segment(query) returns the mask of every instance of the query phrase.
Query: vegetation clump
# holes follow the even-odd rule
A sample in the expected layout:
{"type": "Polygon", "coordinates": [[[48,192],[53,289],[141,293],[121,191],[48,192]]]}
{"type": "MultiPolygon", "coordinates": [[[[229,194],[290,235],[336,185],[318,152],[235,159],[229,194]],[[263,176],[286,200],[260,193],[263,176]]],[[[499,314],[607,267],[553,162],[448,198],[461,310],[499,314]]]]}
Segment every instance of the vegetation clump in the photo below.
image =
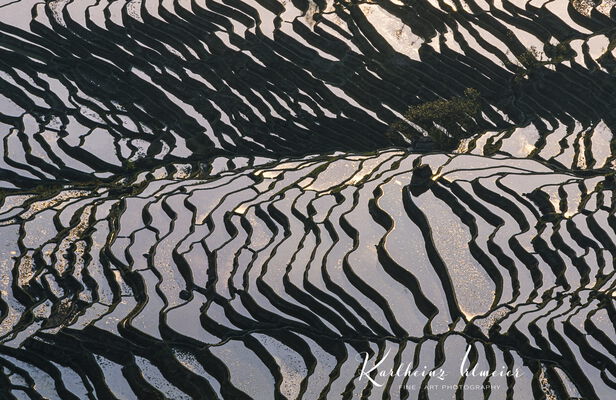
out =
{"type": "Polygon", "coordinates": [[[570,60],[575,57],[575,51],[571,48],[569,44],[562,42],[555,45],[549,44],[545,45],[545,53],[547,57],[549,57],[551,64],[556,64],[560,63],[564,61],[570,60]]]}
{"type": "Polygon", "coordinates": [[[562,42],[554,45],[547,42],[544,47],[545,53],[532,46],[522,53],[517,57],[521,66],[525,69],[516,75],[516,81],[543,66],[550,65],[556,65],[565,61],[571,60],[576,54],[569,44],[564,42],[562,42]]]}
{"type": "Polygon", "coordinates": [[[529,70],[541,66],[543,63],[542,59],[544,54],[535,47],[536,46],[532,46],[522,53],[518,58],[523,67],[529,70]]]}
{"type": "Polygon", "coordinates": [[[430,142],[432,147],[436,147],[442,150],[451,150],[456,147],[460,140],[472,135],[477,125],[476,120],[481,111],[480,94],[475,88],[467,88],[462,96],[454,97],[450,99],[440,99],[411,106],[404,115],[404,120],[399,121],[391,126],[389,135],[400,134],[417,149],[422,143],[430,142]]]}

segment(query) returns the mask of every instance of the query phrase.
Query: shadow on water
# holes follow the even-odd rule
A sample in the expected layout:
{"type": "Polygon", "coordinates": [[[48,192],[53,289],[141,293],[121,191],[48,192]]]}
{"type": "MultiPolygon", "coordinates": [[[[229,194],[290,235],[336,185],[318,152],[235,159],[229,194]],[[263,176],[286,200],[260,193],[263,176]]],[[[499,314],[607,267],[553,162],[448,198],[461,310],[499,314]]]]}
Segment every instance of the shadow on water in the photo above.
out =
{"type": "Polygon", "coordinates": [[[442,398],[612,398],[616,390],[614,330],[615,184],[614,13],[609,3],[540,2],[383,1],[376,4],[357,1],[128,1],[0,2],[0,274],[0,398],[125,399],[442,398]],[[383,360],[383,369],[445,370],[440,376],[361,375],[365,355],[383,360]],[[456,140],[441,137],[448,153],[416,135],[418,131],[440,135],[443,129],[456,140]],[[469,367],[495,376],[460,376],[458,370],[466,355],[469,367]],[[497,375],[496,371],[520,371],[516,377],[497,375]]]}
{"type": "Polygon", "coordinates": [[[0,117],[6,136],[3,174],[6,185],[31,186],[45,180],[87,180],[112,177],[129,167],[152,168],[164,161],[199,160],[217,155],[293,156],[332,151],[366,151],[395,145],[410,146],[401,136],[384,134],[413,105],[461,95],[469,87],[481,93],[483,111],[468,134],[535,123],[543,141],[558,125],[591,127],[603,121],[611,131],[614,124],[614,81],[610,73],[614,66],[609,37],[614,28],[613,20],[595,10],[590,19],[569,6],[570,25],[546,8],[521,9],[505,1],[506,10],[484,11],[472,1],[455,13],[446,4],[382,2],[379,6],[336,1],[331,5],[310,2],[284,6],[277,2],[177,3],[172,6],[131,1],[121,8],[94,4],[71,11],[72,3],[54,2],[34,5],[32,21],[11,22],[10,13],[29,7],[24,1],[3,7],[6,17],[0,18],[0,65],[4,112],[0,117]],[[547,57],[556,63],[528,65],[525,36],[547,43],[542,51],[549,55],[555,41],[572,50],[566,56],[547,57]],[[605,48],[591,55],[589,43],[605,39],[605,48]],[[396,30],[383,30],[394,23],[396,30]]]}

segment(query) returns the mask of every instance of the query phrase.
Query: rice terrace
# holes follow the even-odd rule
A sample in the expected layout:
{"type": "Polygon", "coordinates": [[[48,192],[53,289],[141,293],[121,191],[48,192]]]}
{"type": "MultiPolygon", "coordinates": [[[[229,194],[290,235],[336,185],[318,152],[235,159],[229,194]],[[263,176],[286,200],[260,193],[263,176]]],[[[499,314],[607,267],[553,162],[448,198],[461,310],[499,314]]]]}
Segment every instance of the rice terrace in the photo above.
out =
{"type": "Polygon", "coordinates": [[[285,399],[532,400],[615,400],[616,389],[616,0],[0,0],[0,400],[170,399],[281,400],[285,399]]]}

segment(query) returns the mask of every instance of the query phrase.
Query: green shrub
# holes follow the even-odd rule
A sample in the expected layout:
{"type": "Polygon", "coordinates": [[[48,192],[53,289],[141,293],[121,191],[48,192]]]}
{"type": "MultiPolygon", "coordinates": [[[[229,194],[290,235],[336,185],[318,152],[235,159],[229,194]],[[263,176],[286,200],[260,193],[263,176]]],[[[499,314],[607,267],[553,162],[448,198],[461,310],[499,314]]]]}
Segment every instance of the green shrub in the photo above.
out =
{"type": "MultiPolygon", "coordinates": [[[[467,88],[462,96],[445,99],[439,99],[412,106],[408,110],[404,115],[405,119],[419,126],[426,131],[431,139],[438,148],[445,150],[453,149],[459,143],[460,139],[471,136],[476,125],[475,119],[481,111],[480,94],[475,88],[467,88]]],[[[423,134],[404,121],[399,121],[392,125],[390,131],[400,133],[414,144],[424,138],[423,134]]]]}

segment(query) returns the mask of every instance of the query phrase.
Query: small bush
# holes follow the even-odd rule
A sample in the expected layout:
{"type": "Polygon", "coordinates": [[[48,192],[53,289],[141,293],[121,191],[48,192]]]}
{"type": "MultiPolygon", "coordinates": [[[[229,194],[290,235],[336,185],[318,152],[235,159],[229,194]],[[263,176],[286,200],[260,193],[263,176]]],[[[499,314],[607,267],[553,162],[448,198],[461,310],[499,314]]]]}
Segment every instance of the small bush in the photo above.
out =
{"type": "Polygon", "coordinates": [[[542,64],[541,60],[543,55],[543,53],[538,50],[535,46],[532,46],[518,56],[520,62],[526,69],[530,69],[538,67],[542,64]]]}
{"type": "Polygon", "coordinates": [[[555,45],[547,44],[545,48],[546,55],[550,58],[550,63],[556,64],[572,59],[575,55],[575,53],[569,45],[568,43],[562,42],[555,45]]]}
{"type": "MultiPolygon", "coordinates": [[[[464,92],[464,96],[454,97],[450,99],[439,99],[412,106],[408,110],[404,115],[406,120],[424,129],[437,147],[446,150],[454,148],[462,138],[471,136],[471,132],[476,125],[475,119],[481,111],[480,94],[475,88],[467,88],[464,92]]],[[[392,125],[390,130],[400,133],[414,144],[426,138],[423,134],[404,121],[399,121],[392,125]]]]}

